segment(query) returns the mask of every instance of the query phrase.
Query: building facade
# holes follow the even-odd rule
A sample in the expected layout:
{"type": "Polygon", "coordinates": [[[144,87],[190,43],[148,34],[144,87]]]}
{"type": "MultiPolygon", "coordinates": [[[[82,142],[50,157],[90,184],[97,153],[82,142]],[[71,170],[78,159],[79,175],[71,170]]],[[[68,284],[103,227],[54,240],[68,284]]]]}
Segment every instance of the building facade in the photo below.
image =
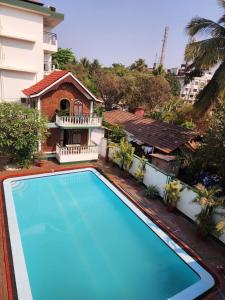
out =
{"type": "Polygon", "coordinates": [[[52,7],[47,7],[37,1],[7,0],[0,0],[0,101],[15,101],[19,102],[23,96],[22,90],[31,85],[43,79],[45,75],[53,71],[52,60],[51,55],[56,52],[58,48],[57,41],[57,36],[53,32],[55,27],[64,19],[64,15],[59,13],[52,7]]]}
{"type": "Polygon", "coordinates": [[[192,81],[191,81],[187,84],[185,84],[185,77],[183,76],[178,76],[178,78],[181,84],[181,97],[185,102],[190,104],[194,104],[200,91],[206,86],[213,76],[211,72],[204,72],[204,74],[200,77],[194,77],[192,81]]]}
{"type": "Polygon", "coordinates": [[[101,128],[102,124],[102,118],[94,114],[93,108],[95,103],[102,103],[89,90],[84,87],[80,81],[67,71],[55,71],[33,86],[23,90],[24,98],[24,104],[39,109],[41,114],[48,118],[49,135],[45,143],[40,146],[40,150],[47,156],[55,156],[60,163],[97,160],[98,158],[98,147],[93,138],[94,130],[101,128]]]}

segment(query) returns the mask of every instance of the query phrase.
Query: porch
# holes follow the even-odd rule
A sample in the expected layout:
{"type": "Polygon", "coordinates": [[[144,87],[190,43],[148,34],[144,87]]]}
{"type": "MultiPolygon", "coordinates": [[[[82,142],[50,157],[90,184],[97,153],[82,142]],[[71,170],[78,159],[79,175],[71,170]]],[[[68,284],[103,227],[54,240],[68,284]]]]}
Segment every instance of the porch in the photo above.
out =
{"type": "Polygon", "coordinates": [[[93,116],[92,114],[83,114],[81,115],[76,115],[64,116],[56,115],[56,125],[62,128],[92,128],[101,127],[102,125],[102,118],[97,116],[93,116]]]}
{"type": "Polygon", "coordinates": [[[91,143],[91,145],[73,145],[60,146],[58,143],[56,146],[56,157],[59,163],[81,162],[84,161],[91,161],[98,160],[98,147],[95,143],[91,143]]]}

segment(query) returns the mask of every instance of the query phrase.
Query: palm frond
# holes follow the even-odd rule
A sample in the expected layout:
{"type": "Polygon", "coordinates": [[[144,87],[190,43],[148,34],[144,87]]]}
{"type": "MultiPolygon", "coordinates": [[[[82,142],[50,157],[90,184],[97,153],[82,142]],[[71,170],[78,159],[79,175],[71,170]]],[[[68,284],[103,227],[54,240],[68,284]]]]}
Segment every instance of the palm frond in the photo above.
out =
{"type": "Polygon", "coordinates": [[[219,6],[222,6],[220,7],[225,8],[225,0],[217,0],[219,6]]]}
{"type": "Polygon", "coordinates": [[[214,37],[218,37],[222,35],[225,36],[225,28],[221,25],[220,24],[208,19],[197,17],[195,17],[190,21],[186,27],[186,31],[188,35],[192,37],[198,34],[206,34],[211,35],[214,37]]]}
{"type": "Polygon", "coordinates": [[[218,38],[213,38],[207,39],[189,44],[186,48],[185,53],[185,60],[189,62],[192,61],[192,68],[199,69],[207,69],[214,66],[216,64],[220,61],[224,59],[225,55],[225,39],[220,37],[221,38],[217,37],[218,38]]]}
{"type": "Polygon", "coordinates": [[[198,97],[198,101],[194,104],[194,108],[198,111],[199,115],[205,113],[220,96],[224,96],[225,92],[225,61],[223,61],[214,74],[212,78],[206,86],[200,93],[198,97]]]}

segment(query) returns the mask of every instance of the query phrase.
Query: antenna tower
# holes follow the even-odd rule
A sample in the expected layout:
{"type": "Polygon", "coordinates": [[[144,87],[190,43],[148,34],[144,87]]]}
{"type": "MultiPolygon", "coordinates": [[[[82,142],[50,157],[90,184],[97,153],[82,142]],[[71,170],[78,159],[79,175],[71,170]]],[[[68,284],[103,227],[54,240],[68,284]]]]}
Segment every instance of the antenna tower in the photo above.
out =
{"type": "Polygon", "coordinates": [[[166,48],[168,37],[169,27],[167,26],[165,27],[164,36],[162,42],[162,47],[161,51],[160,62],[158,62],[162,65],[164,65],[165,57],[166,48]]]}

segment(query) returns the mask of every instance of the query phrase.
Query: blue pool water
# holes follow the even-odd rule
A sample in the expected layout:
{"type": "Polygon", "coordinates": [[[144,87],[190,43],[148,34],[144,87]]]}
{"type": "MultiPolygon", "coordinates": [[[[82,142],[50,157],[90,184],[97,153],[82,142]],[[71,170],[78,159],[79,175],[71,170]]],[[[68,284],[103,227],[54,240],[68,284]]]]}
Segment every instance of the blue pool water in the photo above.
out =
{"type": "Polygon", "coordinates": [[[81,172],[38,178],[17,181],[13,186],[13,196],[27,269],[33,297],[34,300],[122,300],[167,299],[176,294],[200,280],[199,276],[182,260],[139,218],[94,173],[90,171],[81,172]]]}

